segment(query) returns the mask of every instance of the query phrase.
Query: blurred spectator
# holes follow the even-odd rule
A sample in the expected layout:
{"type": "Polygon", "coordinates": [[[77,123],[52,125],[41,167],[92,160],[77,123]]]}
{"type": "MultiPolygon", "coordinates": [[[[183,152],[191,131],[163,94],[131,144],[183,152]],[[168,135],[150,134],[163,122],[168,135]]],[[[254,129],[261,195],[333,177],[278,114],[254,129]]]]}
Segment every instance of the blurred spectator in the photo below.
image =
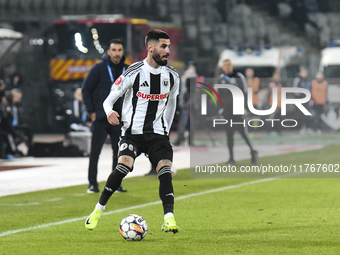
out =
{"type": "MultiPolygon", "coordinates": [[[[303,88],[308,90],[311,91],[311,83],[309,79],[308,78],[308,71],[305,67],[301,67],[298,75],[293,81],[293,85],[291,86],[298,88],[303,88]]],[[[297,119],[301,124],[300,134],[306,134],[307,131],[309,131],[310,125],[310,116],[306,116],[298,109],[296,109],[296,114],[297,119]]],[[[304,98],[306,94],[300,93],[294,93],[296,99],[297,98],[304,98]]],[[[303,104],[303,105],[308,111],[309,107],[309,103],[308,102],[303,104]]]]}
{"type": "Polygon", "coordinates": [[[192,87],[193,89],[196,85],[196,80],[198,76],[197,73],[195,64],[192,60],[188,62],[188,67],[184,73],[182,77],[180,89],[181,89],[179,99],[179,107],[180,113],[178,129],[178,135],[174,145],[179,145],[183,142],[185,137],[185,133],[188,132],[189,138],[189,145],[193,145],[194,135],[194,130],[190,130],[190,99],[192,100],[190,93],[192,87]]]}
{"type": "Polygon", "coordinates": [[[281,128],[281,92],[282,86],[281,82],[280,73],[276,71],[273,75],[272,80],[268,85],[269,89],[269,106],[271,107],[273,103],[273,88],[276,88],[277,92],[277,105],[276,109],[273,113],[269,115],[268,119],[272,119],[270,120],[276,119],[276,121],[268,121],[267,126],[267,136],[271,136],[273,130],[275,130],[280,137],[282,135],[281,128]]]}
{"type": "Polygon", "coordinates": [[[258,94],[259,92],[260,84],[260,80],[259,78],[254,76],[254,71],[252,68],[248,68],[245,70],[245,74],[247,81],[248,87],[252,88],[252,102],[255,107],[259,102],[260,102],[258,94]]]}
{"type": "Polygon", "coordinates": [[[82,94],[82,90],[81,88],[77,88],[74,92],[74,99],[72,103],[67,111],[67,113],[69,116],[69,130],[72,131],[91,131],[90,126],[90,120],[87,113],[86,108],[83,102],[82,94]]]}
{"type": "Polygon", "coordinates": [[[0,97],[1,99],[4,95],[5,97],[6,83],[4,82],[5,81],[0,79],[0,97]]]}
{"type": "MultiPolygon", "coordinates": [[[[248,87],[252,88],[252,102],[253,106],[257,109],[259,108],[258,105],[260,102],[259,96],[258,96],[260,85],[260,80],[259,78],[254,76],[254,71],[252,68],[248,68],[245,70],[245,74],[247,81],[248,87]]],[[[252,138],[252,132],[251,134],[252,128],[250,128],[249,130],[249,134],[252,138]]],[[[254,124],[253,126],[257,126],[258,124],[258,122],[254,122],[254,124]]],[[[255,128],[257,127],[253,127],[255,128]]]]}
{"type": "Polygon", "coordinates": [[[4,93],[1,93],[0,96],[0,158],[5,159],[12,159],[17,150],[14,141],[13,136],[17,135],[16,134],[11,122],[12,122],[11,114],[10,109],[11,109],[4,93]]]}
{"type": "Polygon", "coordinates": [[[312,80],[311,85],[312,108],[313,109],[315,113],[314,122],[314,128],[317,134],[320,135],[321,133],[321,115],[324,111],[325,106],[327,101],[327,92],[328,84],[326,80],[325,81],[323,72],[317,72],[315,77],[316,78],[312,80]]]}
{"type": "Polygon", "coordinates": [[[11,119],[11,123],[13,128],[15,132],[13,136],[14,138],[15,144],[18,145],[23,142],[26,144],[28,151],[31,149],[33,136],[31,130],[29,126],[23,122],[23,109],[20,104],[21,101],[23,96],[23,92],[19,89],[16,88],[6,92],[8,102],[10,111],[9,118],[11,119]]]}
{"type": "MultiPolygon", "coordinates": [[[[222,117],[228,121],[226,128],[227,143],[229,151],[230,156],[227,164],[235,164],[234,155],[234,135],[235,131],[238,131],[249,147],[251,156],[251,162],[254,164],[258,162],[258,152],[254,149],[250,139],[249,140],[247,125],[237,124],[232,125],[231,123],[245,123],[246,115],[233,115],[233,96],[231,92],[227,89],[220,89],[218,92],[222,100],[223,108],[220,109],[219,113],[222,117]]],[[[222,69],[222,73],[218,79],[218,84],[230,84],[236,86],[245,94],[247,93],[247,85],[246,80],[243,74],[235,70],[234,69],[231,60],[227,59],[223,61],[222,69]]]]}

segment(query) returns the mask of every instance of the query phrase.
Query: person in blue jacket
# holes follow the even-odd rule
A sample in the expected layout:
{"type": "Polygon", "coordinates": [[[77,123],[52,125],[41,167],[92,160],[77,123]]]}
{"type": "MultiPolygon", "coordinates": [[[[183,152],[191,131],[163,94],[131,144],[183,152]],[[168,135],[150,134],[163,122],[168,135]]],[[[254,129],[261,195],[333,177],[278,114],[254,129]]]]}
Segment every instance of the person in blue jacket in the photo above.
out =
{"type": "MultiPolygon", "coordinates": [[[[91,129],[92,133],[91,147],[89,159],[88,177],[89,183],[87,193],[99,193],[97,178],[99,156],[101,152],[104,143],[108,135],[110,136],[112,151],[113,149],[113,159],[112,170],[116,169],[117,161],[118,147],[121,131],[121,125],[114,126],[108,123],[103,107],[103,102],[109,94],[113,83],[122,73],[124,73],[128,66],[125,62],[124,49],[123,42],[119,39],[112,39],[109,43],[109,48],[106,53],[103,53],[102,60],[95,64],[90,70],[82,85],[82,97],[88,113],[92,121],[91,129]]],[[[113,107],[121,116],[122,98],[117,101],[113,107]]],[[[124,188],[120,187],[117,191],[126,192],[124,188]]]]}

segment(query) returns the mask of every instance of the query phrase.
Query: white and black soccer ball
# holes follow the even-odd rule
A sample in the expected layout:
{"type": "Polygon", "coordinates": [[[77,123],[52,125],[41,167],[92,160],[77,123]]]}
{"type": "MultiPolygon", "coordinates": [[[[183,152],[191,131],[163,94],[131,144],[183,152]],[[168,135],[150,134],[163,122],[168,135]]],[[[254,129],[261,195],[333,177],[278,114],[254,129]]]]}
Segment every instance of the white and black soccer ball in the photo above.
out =
{"type": "Polygon", "coordinates": [[[124,239],[129,240],[135,241],[139,241],[143,239],[147,233],[148,227],[146,222],[144,218],[141,216],[134,214],[130,214],[123,218],[123,219],[120,224],[120,228],[119,229],[121,234],[124,239]]]}

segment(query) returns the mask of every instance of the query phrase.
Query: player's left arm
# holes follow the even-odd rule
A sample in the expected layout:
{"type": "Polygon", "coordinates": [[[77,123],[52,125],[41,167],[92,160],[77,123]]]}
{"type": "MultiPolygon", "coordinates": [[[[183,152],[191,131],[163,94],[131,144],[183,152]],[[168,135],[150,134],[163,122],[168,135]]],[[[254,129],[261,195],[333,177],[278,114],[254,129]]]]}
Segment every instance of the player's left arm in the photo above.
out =
{"type": "Polygon", "coordinates": [[[179,93],[179,85],[180,81],[178,75],[174,80],[174,85],[170,91],[168,100],[164,115],[165,119],[168,124],[168,128],[167,132],[169,133],[173,120],[176,109],[176,105],[177,97],[179,93]]]}

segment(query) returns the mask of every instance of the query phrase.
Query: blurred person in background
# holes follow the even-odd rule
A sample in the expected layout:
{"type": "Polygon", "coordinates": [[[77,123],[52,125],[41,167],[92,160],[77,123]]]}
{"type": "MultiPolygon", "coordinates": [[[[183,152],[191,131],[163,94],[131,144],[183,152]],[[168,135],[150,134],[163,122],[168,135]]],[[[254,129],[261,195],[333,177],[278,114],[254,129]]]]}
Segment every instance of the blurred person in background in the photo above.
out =
{"type": "Polygon", "coordinates": [[[19,157],[24,155],[24,153],[18,150],[18,145],[23,142],[27,142],[29,139],[22,130],[18,128],[19,120],[18,114],[19,116],[18,104],[21,100],[22,94],[21,90],[15,89],[8,91],[1,97],[0,122],[1,138],[4,139],[2,144],[1,153],[3,158],[11,159],[15,157],[19,157]]]}
{"type": "Polygon", "coordinates": [[[0,79],[0,98],[1,98],[5,96],[6,84],[4,81],[5,80],[0,79]]]}
{"type": "MultiPolygon", "coordinates": [[[[260,90],[260,79],[257,77],[255,77],[255,74],[253,69],[251,68],[247,68],[245,71],[245,76],[247,80],[248,87],[251,88],[252,88],[252,103],[254,107],[254,108],[258,109],[259,108],[258,106],[260,102],[259,96],[258,94],[260,90]]],[[[249,132],[252,137],[251,130],[252,129],[249,129],[249,132]]],[[[258,123],[255,122],[253,126],[257,125],[258,123]]]]}
{"type": "Polygon", "coordinates": [[[267,124],[267,135],[270,136],[272,135],[272,130],[276,130],[277,134],[280,136],[282,135],[281,128],[281,118],[282,120],[281,113],[281,92],[282,86],[281,82],[280,73],[276,71],[273,75],[272,80],[268,85],[269,91],[269,95],[268,93],[269,98],[268,103],[269,101],[269,107],[271,107],[273,102],[273,88],[276,88],[277,92],[277,105],[276,109],[273,113],[268,116],[268,119],[275,119],[280,121],[269,121],[265,124],[267,124]]]}
{"type": "MultiPolygon", "coordinates": [[[[294,78],[292,87],[299,88],[303,88],[309,90],[307,91],[311,91],[311,83],[309,79],[308,78],[308,72],[307,68],[303,67],[301,67],[298,76],[294,78]]],[[[310,123],[311,119],[310,116],[306,116],[298,109],[296,109],[296,117],[297,119],[301,124],[300,134],[306,134],[306,133],[311,131],[310,128],[310,123]]],[[[305,98],[305,94],[301,93],[294,93],[295,98],[301,99],[300,98],[305,98]]],[[[309,102],[303,104],[303,105],[307,110],[311,107],[309,107],[309,102]]]]}
{"type": "Polygon", "coordinates": [[[195,64],[192,60],[188,62],[188,67],[183,74],[181,81],[182,86],[180,86],[179,105],[180,112],[178,128],[178,135],[174,145],[179,145],[185,141],[185,133],[188,132],[188,144],[193,146],[194,133],[192,129],[190,132],[190,97],[191,87],[196,87],[196,80],[198,76],[197,73],[195,64]]]}
{"type": "Polygon", "coordinates": [[[323,72],[317,72],[315,76],[315,79],[312,80],[311,85],[311,96],[312,108],[315,113],[314,122],[314,129],[316,132],[316,134],[321,135],[321,114],[324,112],[325,106],[327,102],[327,98],[328,82],[324,79],[324,75],[323,72]]]}
{"type": "MultiPolygon", "coordinates": [[[[219,114],[223,116],[224,119],[228,120],[228,124],[226,126],[227,143],[229,151],[230,156],[227,164],[235,164],[234,153],[234,135],[235,131],[238,131],[249,147],[251,156],[251,162],[254,164],[258,162],[258,152],[254,149],[252,144],[248,135],[248,130],[247,125],[237,124],[231,125],[230,122],[234,122],[241,123],[246,119],[246,115],[233,115],[233,97],[231,92],[227,89],[219,89],[218,93],[221,97],[223,108],[220,109],[219,114]]],[[[241,73],[234,70],[231,60],[227,59],[223,61],[222,72],[218,79],[218,84],[229,84],[239,87],[245,96],[247,93],[247,82],[245,76],[241,73]]]]}
{"type": "Polygon", "coordinates": [[[67,111],[69,114],[69,129],[72,131],[90,131],[91,121],[88,117],[88,116],[85,105],[84,106],[82,95],[82,90],[81,88],[77,88],[74,92],[74,100],[72,101],[72,105],[70,105],[68,110],[72,111],[71,112],[67,111]]]}
{"type": "MultiPolygon", "coordinates": [[[[121,124],[114,126],[109,123],[103,108],[103,103],[109,94],[112,86],[117,78],[124,73],[128,66],[125,61],[123,42],[119,39],[112,39],[109,43],[109,48],[106,53],[103,54],[102,59],[92,67],[82,85],[82,95],[84,103],[92,121],[91,129],[92,133],[91,148],[89,160],[88,176],[89,184],[87,191],[89,193],[98,193],[99,189],[97,180],[98,164],[100,154],[105,141],[108,135],[110,136],[111,145],[113,153],[112,158],[112,172],[116,167],[118,160],[117,156],[118,152],[118,144],[121,133],[121,124]]],[[[113,106],[114,110],[121,114],[121,111],[123,99],[121,97],[113,106]]],[[[120,192],[126,192],[126,190],[120,186],[117,191],[120,192]]]]}
{"type": "Polygon", "coordinates": [[[30,126],[25,123],[24,118],[24,110],[22,106],[21,105],[23,94],[22,90],[17,88],[15,88],[6,92],[7,98],[8,103],[10,108],[10,115],[12,126],[15,132],[14,139],[16,145],[18,145],[23,142],[24,142],[27,147],[28,153],[32,146],[33,134],[31,129],[30,126]]]}
{"type": "Polygon", "coordinates": [[[14,142],[13,136],[15,132],[12,126],[10,116],[10,107],[7,100],[5,93],[6,85],[4,81],[0,79],[0,158],[3,159],[10,159],[14,158],[14,155],[16,151],[16,146],[14,142]]]}
{"type": "Polygon", "coordinates": [[[247,80],[248,87],[252,88],[252,103],[255,108],[260,101],[260,100],[258,95],[260,87],[260,80],[259,78],[254,76],[254,70],[251,68],[247,68],[245,71],[245,76],[247,80]]]}

